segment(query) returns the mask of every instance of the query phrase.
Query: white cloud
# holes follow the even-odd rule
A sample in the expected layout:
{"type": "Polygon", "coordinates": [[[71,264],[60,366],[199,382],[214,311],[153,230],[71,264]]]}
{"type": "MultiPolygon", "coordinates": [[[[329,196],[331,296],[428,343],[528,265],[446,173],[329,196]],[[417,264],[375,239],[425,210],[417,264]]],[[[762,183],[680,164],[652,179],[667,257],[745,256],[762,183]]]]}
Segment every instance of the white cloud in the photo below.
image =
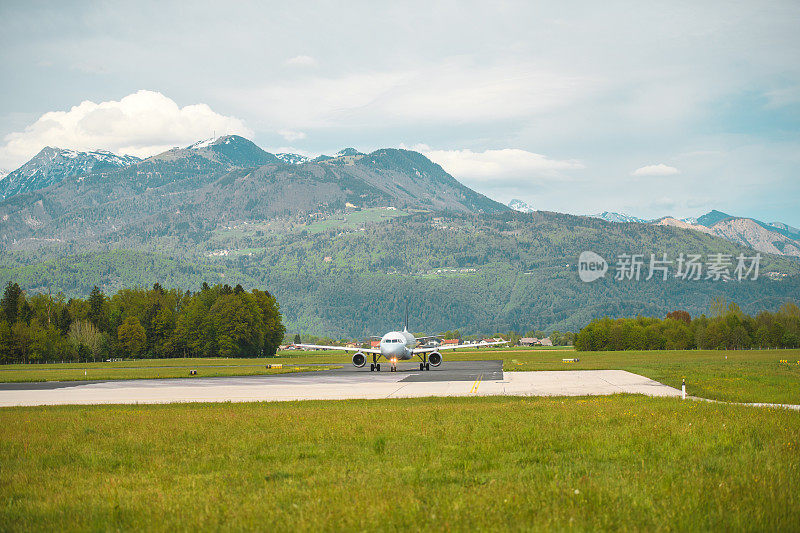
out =
{"type": "Polygon", "coordinates": [[[297,140],[301,140],[306,138],[306,134],[304,132],[291,130],[281,130],[277,132],[285,139],[290,142],[296,141],[297,140]]]}
{"type": "Polygon", "coordinates": [[[678,174],[680,173],[679,169],[674,167],[659,163],[660,164],[649,165],[641,167],[631,172],[631,176],[666,176],[678,174]]]}
{"type": "Polygon", "coordinates": [[[96,103],[87,100],[67,111],[55,111],[47,112],[21,132],[15,132],[5,136],[5,145],[0,148],[0,166],[17,167],[29,159],[45,146],[86,150],[102,148],[115,152],[143,157],[155,154],[175,146],[183,146],[214,135],[237,134],[251,138],[253,134],[240,119],[215,113],[207,104],[198,104],[179,107],[173,100],[158,92],[141,90],[119,100],[96,103]]]}
{"type": "Polygon", "coordinates": [[[306,55],[300,55],[289,58],[285,62],[287,65],[305,67],[316,66],[317,62],[313,57],[306,55]]]}
{"type": "Polygon", "coordinates": [[[438,164],[455,177],[470,182],[490,182],[515,181],[542,177],[555,178],[561,176],[563,171],[585,168],[583,164],[575,160],[561,160],[551,159],[544,155],[523,150],[510,148],[477,152],[468,149],[460,150],[433,150],[425,145],[417,145],[410,148],[420,152],[438,164]]]}

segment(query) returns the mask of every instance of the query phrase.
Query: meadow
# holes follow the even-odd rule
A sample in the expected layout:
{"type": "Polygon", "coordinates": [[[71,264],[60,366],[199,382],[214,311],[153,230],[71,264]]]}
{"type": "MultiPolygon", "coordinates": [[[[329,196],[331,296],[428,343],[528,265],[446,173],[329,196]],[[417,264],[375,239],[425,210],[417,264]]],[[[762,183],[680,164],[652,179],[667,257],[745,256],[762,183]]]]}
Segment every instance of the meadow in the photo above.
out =
{"type": "Polygon", "coordinates": [[[279,374],[330,369],[341,365],[313,364],[309,366],[296,366],[271,358],[234,359],[214,358],[187,358],[185,359],[155,359],[89,363],[65,363],[34,365],[17,364],[0,366],[0,382],[74,381],[101,380],[186,378],[240,376],[279,374]],[[267,368],[267,365],[281,364],[281,368],[267,368]],[[196,375],[190,375],[190,370],[196,371],[196,375]]]}
{"type": "Polygon", "coordinates": [[[796,530],[800,520],[800,417],[797,412],[634,396],[583,398],[438,398],[399,400],[131,406],[74,406],[0,409],[0,522],[3,530],[121,530],[182,531],[214,529],[295,531],[320,530],[587,530],[610,529],[657,530],[796,530]]]}

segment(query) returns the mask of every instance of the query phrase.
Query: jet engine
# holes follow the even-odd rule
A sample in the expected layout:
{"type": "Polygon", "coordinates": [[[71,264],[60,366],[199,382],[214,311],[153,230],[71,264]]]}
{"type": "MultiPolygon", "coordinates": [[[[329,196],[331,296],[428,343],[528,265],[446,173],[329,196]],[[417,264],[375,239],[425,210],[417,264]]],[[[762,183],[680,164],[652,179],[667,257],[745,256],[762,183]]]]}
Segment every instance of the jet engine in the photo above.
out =
{"type": "Polygon", "coordinates": [[[352,362],[354,366],[359,368],[364,367],[366,363],[366,358],[363,352],[358,352],[353,355],[352,362]]]}
{"type": "Polygon", "coordinates": [[[438,367],[442,362],[442,356],[439,352],[433,351],[435,352],[431,352],[428,356],[428,360],[431,366],[438,367]]]}

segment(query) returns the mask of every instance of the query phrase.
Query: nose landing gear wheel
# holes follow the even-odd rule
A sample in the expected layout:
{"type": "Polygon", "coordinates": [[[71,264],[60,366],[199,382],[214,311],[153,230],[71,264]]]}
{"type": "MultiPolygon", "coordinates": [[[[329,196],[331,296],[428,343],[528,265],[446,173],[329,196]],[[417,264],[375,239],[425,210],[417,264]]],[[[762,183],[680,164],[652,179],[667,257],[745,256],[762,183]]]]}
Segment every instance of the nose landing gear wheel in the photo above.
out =
{"type": "Polygon", "coordinates": [[[424,363],[420,363],[420,371],[421,371],[425,370],[425,366],[424,363]]]}
{"type": "Polygon", "coordinates": [[[425,370],[429,371],[430,369],[430,363],[425,363],[425,370]]]}
{"type": "Polygon", "coordinates": [[[378,363],[374,366],[376,367],[376,371],[378,371],[379,373],[380,369],[380,364],[378,363]]]}
{"type": "Polygon", "coordinates": [[[370,368],[370,372],[375,371],[375,364],[373,363],[371,363],[370,368]]]}

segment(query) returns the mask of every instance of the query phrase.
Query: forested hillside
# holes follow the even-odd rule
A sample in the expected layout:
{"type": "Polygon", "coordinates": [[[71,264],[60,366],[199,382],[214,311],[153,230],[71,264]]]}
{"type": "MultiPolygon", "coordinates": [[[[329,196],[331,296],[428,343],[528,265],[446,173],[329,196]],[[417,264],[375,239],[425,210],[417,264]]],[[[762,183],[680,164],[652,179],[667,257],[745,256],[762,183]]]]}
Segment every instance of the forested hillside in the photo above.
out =
{"type": "Polygon", "coordinates": [[[360,337],[398,326],[406,300],[411,304],[412,326],[435,331],[458,329],[464,334],[530,329],[575,331],[597,316],[662,316],[679,307],[697,315],[706,312],[710,301],[720,294],[739,303],[748,314],[779,307],[789,298],[800,293],[799,265],[791,259],[768,256],[761,260],[762,275],[757,281],[617,280],[609,277],[588,284],[580,282],[576,270],[577,255],[588,249],[610,258],[620,253],[667,253],[674,257],[681,253],[754,253],[731,243],[692,231],[641,224],[621,225],[594,219],[553,213],[473,215],[392,212],[392,217],[376,219],[373,211],[353,213],[361,218],[335,217],[311,224],[291,224],[284,222],[239,224],[214,230],[206,241],[184,241],[182,257],[164,252],[173,238],[169,233],[138,244],[144,251],[112,250],[106,245],[90,252],[63,257],[59,247],[8,255],[0,264],[0,281],[13,280],[34,291],[65,291],[68,295],[85,296],[95,283],[109,293],[124,287],[162,285],[198,290],[203,282],[241,284],[246,288],[268,287],[281,303],[288,331],[323,335],[360,337]],[[764,272],[780,272],[787,276],[773,281],[764,272]],[[226,250],[227,255],[208,255],[226,250]]]}
{"type": "Polygon", "coordinates": [[[0,300],[0,363],[24,362],[104,360],[113,357],[247,357],[274,355],[285,331],[277,302],[269,292],[256,290],[247,293],[241,286],[219,285],[212,287],[204,283],[197,293],[173,289],[165,290],[157,283],[150,289],[123,289],[109,297],[95,286],[86,299],[65,297],[61,294],[25,294],[17,284],[8,282],[0,300]]]}

